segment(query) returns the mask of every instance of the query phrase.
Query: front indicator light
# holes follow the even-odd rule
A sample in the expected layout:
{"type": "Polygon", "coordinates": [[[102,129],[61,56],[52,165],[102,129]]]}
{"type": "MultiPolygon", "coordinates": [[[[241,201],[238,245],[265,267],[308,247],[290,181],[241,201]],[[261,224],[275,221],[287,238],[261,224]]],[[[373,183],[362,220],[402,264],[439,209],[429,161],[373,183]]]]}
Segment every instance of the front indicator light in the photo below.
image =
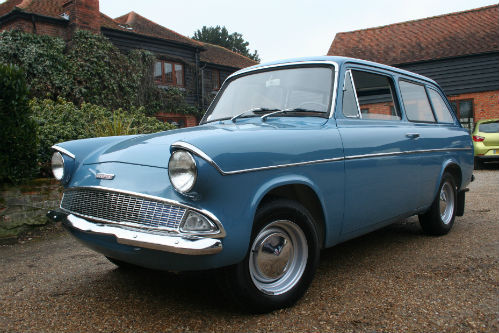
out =
{"type": "Polygon", "coordinates": [[[212,221],[211,222],[208,218],[201,214],[193,211],[188,211],[186,216],[180,226],[180,231],[188,233],[214,233],[220,230],[218,228],[212,221]]]}

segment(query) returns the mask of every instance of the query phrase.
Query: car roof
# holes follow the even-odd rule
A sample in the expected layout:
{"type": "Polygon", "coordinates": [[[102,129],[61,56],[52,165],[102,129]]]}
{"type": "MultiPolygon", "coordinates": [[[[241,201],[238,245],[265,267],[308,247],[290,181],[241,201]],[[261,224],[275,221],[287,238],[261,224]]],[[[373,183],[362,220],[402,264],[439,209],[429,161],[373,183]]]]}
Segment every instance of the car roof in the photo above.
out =
{"type": "Polygon", "coordinates": [[[494,118],[490,119],[483,119],[476,121],[475,125],[476,124],[479,124],[491,122],[498,122],[499,120],[499,118],[494,118]]]}
{"type": "Polygon", "coordinates": [[[298,64],[301,62],[334,62],[340,66],[348,63],[351,64],[356,64],[378,68],[390,71],[399,74],[408,76],[431,83],[438,86],[438,84],[433,80],[427,77],[418,74],[394,67],[378,63],[355,58],[335,56],[317,56],[313,57],[309,57],[293,58],[270,62],[263,63],[240,70],[232,74],[230,77],[268,67],[273,67],[273,66],[289,64],[298,64]]]}

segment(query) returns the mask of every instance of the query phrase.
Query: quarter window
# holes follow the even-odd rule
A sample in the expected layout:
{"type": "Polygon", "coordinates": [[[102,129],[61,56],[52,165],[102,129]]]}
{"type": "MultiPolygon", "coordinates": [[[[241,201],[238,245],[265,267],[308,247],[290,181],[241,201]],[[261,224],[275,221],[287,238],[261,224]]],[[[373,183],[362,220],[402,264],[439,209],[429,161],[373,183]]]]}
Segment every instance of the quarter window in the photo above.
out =
{"type": "Polygon", "coordinates": [[[401,118],[394,103],[393,90],[393,84],[390,78],[383,75],[355,70],[347,72],[344,83],[343,104],[343,112],[346,117],[359,117],[363,119],[388,120],[400,120],[401,118]],[[361,112],[359,116],[359,108],[361,112]]]}
{"type": "Polygon", "coordinates": [[[418,122],[435,122],[435,118],[432,111],[425,89],[423,85],[413,83],[405,81],[399,81],[399,84],[402,96],[404,108],[407,116],[408,120],[418,122]]]}
{"type": "Polygon", "coordinates": [[[429,89],[429,94],[434,110],[439,122],[446,123],[452,123],[455,121],[454,120],[446,104],[443,99],[439,93],[432,89],[429,89]]]}
{"type": "Polygon", "coordinates": [[[184,86],[184,68],[183,64],[166,61],[162,60],[158,60],[155,64],[154,69],[154,78],[156,83],[161,84],[177,86],[184,86]]]}

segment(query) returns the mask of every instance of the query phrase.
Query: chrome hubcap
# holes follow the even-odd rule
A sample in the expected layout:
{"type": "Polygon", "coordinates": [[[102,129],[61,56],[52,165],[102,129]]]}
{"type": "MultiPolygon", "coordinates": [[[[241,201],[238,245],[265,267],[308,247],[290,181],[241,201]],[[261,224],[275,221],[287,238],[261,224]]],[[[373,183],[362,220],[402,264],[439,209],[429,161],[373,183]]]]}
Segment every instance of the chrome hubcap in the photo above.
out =
{"type": "Polygon", "coordinates": [[[441,219],[444,224],[448,224],[451,222],[454,209],[454,192],[450,183],[446,182],[442,186],[439,197],[440,197],[439,204],[441,219]]]}
{"type": "Polygon", "coordinates": [[[270,295],[278,295],[287,292],[297,284],[304,272],[308,257],[308,248],[306,238],[301,228],[293,222],[286,220],[280,220],[271,223],[262,229],[256,237],[252,245],[249,260],[249,268],[252,281],[259,290],[270,295]]]}

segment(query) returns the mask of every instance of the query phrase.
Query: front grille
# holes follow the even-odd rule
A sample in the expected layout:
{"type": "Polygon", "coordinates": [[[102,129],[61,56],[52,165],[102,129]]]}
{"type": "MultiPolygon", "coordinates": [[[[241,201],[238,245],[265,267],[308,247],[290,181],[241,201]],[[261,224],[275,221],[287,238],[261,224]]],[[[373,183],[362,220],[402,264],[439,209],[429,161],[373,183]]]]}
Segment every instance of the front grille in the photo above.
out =
{"type": "Polygon", "coordinates": [[[97,189],[83,189],[70,189],[64,192],[61,204],[61,208],[71,213],[93,219],[105,222],[116,223],[141,227],[165,230],[178,229],[186,210],[185,208],[133,195],[97,189]]]}

